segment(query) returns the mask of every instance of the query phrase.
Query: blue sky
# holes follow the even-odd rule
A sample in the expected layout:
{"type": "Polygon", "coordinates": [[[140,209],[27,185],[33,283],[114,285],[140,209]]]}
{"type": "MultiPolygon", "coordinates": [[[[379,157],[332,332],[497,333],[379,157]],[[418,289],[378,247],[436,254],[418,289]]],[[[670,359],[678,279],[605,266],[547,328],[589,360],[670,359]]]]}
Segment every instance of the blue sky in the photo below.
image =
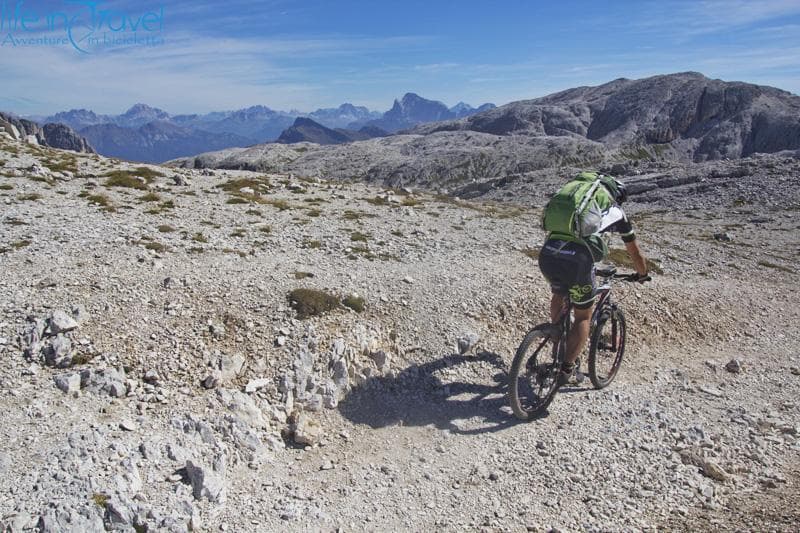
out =
{"type": "Polygon", "coordinates": [[[462,100],[475,105],[489,101],[499,104],[542,95],[575,86],[599,84],[619,77],[638,78],[693,69],[713,78],[767,84],[800,94],[800,0],[728,1],[523,1],[377,0],[229,1],[224,3],[193,1],[0,0],[0,11],[5,4],[5,21],[0,32],[0,67],[4,80],[0,108],[23,114],[45,114],[81,106],[105,113],[119,113],[139,101],[176,113],[231,109],[260,104],[277,109],[308,111],[349,102],[383,111],[408,90],[452,105],[462,100]],[[20,44],[19,39],[50,37],[63,40],[67,35],[63,24],[47,32],[42,19],[55,12],[75,16],[71,34],[85,54],[71,44],[20,44]],[[108,45],[101,36],[131,37],[130,24],[138,22],[138,38],[150,37],[155,45],[108,45]],[[14,15],[28,13],[27,31],[12,26],[14,15]],[[140,19],[151,11],[150,31],[145,31],[140,19]],[[163,6],[163,30],[154,23],[163,6]],[[92,22],[89,16],[92,1],[96,17],[92,22]]]}

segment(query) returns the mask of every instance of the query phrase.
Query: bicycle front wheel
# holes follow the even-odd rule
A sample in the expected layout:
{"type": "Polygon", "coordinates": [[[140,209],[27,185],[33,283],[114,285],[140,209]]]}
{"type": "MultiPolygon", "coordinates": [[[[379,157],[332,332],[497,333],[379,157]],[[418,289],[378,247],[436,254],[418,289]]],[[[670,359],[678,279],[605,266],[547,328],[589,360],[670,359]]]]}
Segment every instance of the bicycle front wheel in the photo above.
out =
{"type": "Polygon", "coordinates": [[[516,353],[509,374],[509,404],[515,416],[522,420],[531,420],[544,411],[550,404],[556,392],[558,373],[563,350],[561,348],[562,340],[552,324],[540,324],[527,333],[516,353]]]}
{"type": "Polygon", "coordinates": [[[590,340],[590,348],[588,362],[589,376],[595,388],[601,389],[609,385],[615,377],[622,363],[625,348],[626,332],[626,323],[622,309],[608,307],[600,312],[598,319],[590,340]]]}

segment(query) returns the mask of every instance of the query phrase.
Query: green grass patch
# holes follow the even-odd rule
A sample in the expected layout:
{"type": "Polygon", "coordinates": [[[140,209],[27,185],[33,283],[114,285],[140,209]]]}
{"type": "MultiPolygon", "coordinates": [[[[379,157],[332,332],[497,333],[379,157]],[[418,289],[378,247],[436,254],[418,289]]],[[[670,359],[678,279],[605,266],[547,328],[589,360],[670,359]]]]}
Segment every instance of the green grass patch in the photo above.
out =
{"type": "Polygon", "coordinates": [[[139,201],[144,202],[157,202],[161,201],[161,197],[158,193],[150,192],[138,198],[139,201]]]}
{"type": "Polygon", "coordinates": [[[101,194],[87,194],[86,198],[91,205],[99,206],[105,208],[112,208],[112,203],[108,196],[101,194]]]}
{"type": "Polygon", "coordinates": [[[262,199],[260,203],[269,205],[276,208],[281,211],[288,210],[292,208],[291,204],[284,200],[278,199],[262,199]]]}
{"type": "Polygon", "coordinates": [[[289,293],[288,298],[291,306],[296,310],[298,318],[303,319],[324,314],[339,307],[339,299],[335,296],[321,290],[300,288],[293,290],[289,293]]]}
{"type": "Polygon", "coordinates": [[[138,190],[147,190],[150,182],[156,177],[163,177],[164,175],[156,171],[143,167],[139,167],[133,170],[113,170],[103,175],[107,178],[105,185],[111,187],[117,187],[130,188],[138,190]]]}
{"type": "Polygon", "coordinates": [[[64,157],[63,159],[56,161],[49,161],[43,162],[43,165],[53,172],[67,172],[74,173],[78,172],[77,164],[78,164],[77,160],[73,157],[64,157]]]}

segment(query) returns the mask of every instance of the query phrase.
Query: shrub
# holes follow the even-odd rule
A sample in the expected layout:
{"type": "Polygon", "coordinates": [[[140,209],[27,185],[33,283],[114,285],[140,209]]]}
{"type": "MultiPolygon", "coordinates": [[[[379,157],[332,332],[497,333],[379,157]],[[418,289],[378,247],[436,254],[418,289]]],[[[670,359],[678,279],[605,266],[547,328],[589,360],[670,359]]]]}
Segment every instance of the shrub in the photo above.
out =
{"type": "Polygon", "coordinates": [[[288,296],[290,304],[297,312],[298,318],[303,319],[313,316],[318,316],[337,308],[339,305],[339,299],[325,291],[313,289],[306,289],[302,288],[291,291],[288,296]]]}

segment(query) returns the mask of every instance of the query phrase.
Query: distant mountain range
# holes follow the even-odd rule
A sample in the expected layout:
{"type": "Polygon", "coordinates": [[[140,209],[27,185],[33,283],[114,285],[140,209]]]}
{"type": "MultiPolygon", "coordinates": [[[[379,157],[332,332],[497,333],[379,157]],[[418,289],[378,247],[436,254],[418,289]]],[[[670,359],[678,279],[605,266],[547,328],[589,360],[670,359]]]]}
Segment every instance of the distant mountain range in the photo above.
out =
{"type": "Polygon", "coordinates": [[[462,118],[486,109],[495,108],[494,104],[485,104],[477,108],[461,102],[450,108],[440,102],[425,99],[413,93],[408,93],[400,100],[396,100],[391,110],[381,113],[348,103],[335,108],[319,109],[310,113],[277,111],[261,105],[233,111],[223,111],[204,114],[172,115],[163,110],[139,103],[119,115],[102,115],[86,109],[75,109],[46,117],[37,117],[38,122],[64,124],[78,132],[102,155],[146,162],[157,162],[232,147],[244,147],[260,143],[277,141],[282,143],[311,142],[322,144],[335,144],[380,137],[432,121],[462,118]]]}
{"type": "MultiPolygon", "coordinates": [[[[508,180],[528,180],[534,188],[539,172],[555,168],[567,174],[581,168],[634,168],[641,160],[667,160],[689,162],[747,157],[756,153],[786,152],[800,156],[800,96],[772,87],[710,79],[697,72],[684,72],[636,80],[617,79],[595,87],[578,87],[535,99],[514,102],[464,117],[420,124],[384,138],[322,146],[309,145],[302,151],[277,143],[260,145],[247,149],[228,149],[171,162],[182,167],[266,170],[337,179],[360,179],[393,187],[415,186],[440,191],[484,191],[508,180]]],[[[393,131],[418,119],[447,116],[442,106],[407,95],[380,119],[369,122],[393,131]]]]}

